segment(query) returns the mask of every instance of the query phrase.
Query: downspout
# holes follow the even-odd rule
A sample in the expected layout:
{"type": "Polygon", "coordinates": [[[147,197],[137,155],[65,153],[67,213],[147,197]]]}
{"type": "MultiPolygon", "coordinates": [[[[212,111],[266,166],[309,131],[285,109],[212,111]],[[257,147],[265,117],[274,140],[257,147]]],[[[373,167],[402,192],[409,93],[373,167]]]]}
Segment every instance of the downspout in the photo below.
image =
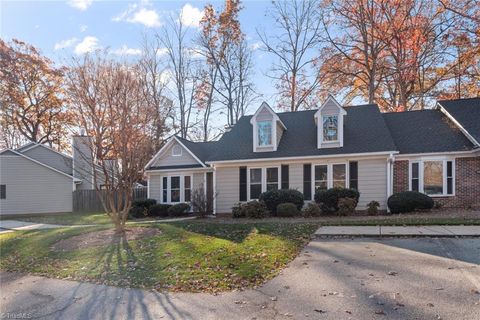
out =
{"type": "Polygon", "coordinates": [[[217,212],[216,209],[217,198],[216,185],[216,169],[215,165],[212,165],[213,171],[213,214],[215,217],[217,212]]]}
{"type": "MultiPolygon", "coordinates": [[[[387,200],[392,195],[393,191],[393,166],[395,159],[392,153],[391,152],[387,160],[387,200]]],[[[387,204],[387,212],[391,212],[390,211],[387,204]]]]}

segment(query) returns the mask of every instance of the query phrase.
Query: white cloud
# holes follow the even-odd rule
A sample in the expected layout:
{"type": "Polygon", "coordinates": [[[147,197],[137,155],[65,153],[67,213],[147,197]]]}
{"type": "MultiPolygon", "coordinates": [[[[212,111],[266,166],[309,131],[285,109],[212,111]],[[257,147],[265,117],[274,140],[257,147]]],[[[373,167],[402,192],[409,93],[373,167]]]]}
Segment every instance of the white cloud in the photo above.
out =
{"type": "Polygon", "coordinates": [[[123,46],[117,49],[112,51],[113,54],[122,56],[127,55],[140,55],[142,54],[142,50],[137,48],[129,48],[128,46],[124,45],[123,46]]]}
{"type": "Polygon", "coordinates": [[[258,41],[256,42],[255,42],[250,45],[250,49],[254,51],[262,48],[263,47],[263,43],[259,41],[258,41]]]}
{"type": "Polygon", "coordinates": [[[88,9],[88,7],[92,4],[93,0],[69,0],[68,3],[71,7],[84,11],[88,9]]]}
{"type": "Polygon", "coordinates": [[[162,48],[157,49],[157,53],[156,51],[157,56],[163,56],[167,54],[168,53],[168,49],[164,47],[162,48]]]}
{"type": "Polygon", "coordinates": [[[79,41],[78,40],[78,39],[74,37],[74,38],[63,40],[59,42],[55,43],[54,48],[55,51],[58,50],[67,48],[72,46],[79,41]]]}
{"type": "Polygon", "coordinates": [[[77,55],[88,53],[100,48],[98,38],[91,36],[86,36],[83,40],[75,46],[75,50],[74,50],[77,55]]]}
{"type": "Polygon", "coordinates": [[[203,10],[201,10],[187,3],[181,10],[180,15],[181,22],[183,25],[190,26],[198,27],[203,16],[203,10]]]}
{"type": "Polygon", "coordinates": [[[80,32],[82,32],[82,33],[86,31],[88,27],[87,25],[81,25],[80,28],[80,32]]]}
{"type": "Polygon", "coordinates": [[[129,5],[129,8],[125,11],[117,16],[112,18],[112,20],[117,22],[124,21],[131,23],[136,23],[145,25],[147,27],[157,27],[162,25],[162,22],[160,21],[160,17],[156,11],[152,9],[138,8],[138,4],[129,5]]]}

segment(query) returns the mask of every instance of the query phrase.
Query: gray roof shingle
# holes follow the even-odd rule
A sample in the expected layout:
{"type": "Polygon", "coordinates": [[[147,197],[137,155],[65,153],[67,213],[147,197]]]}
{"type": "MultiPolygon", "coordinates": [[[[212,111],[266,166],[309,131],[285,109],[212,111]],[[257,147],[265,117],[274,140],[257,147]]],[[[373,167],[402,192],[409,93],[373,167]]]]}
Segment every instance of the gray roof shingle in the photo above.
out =
{"type": "Polygon", "coordinates": [[[413,111],[393,113],[385,113],[383,116],[389,128],[398,149],[401,153],[417,153],[440,152],[463,151],[471,150],[474,146],[459,129],[444,115],[438,110],[424,110],[420,111],[413,111]]]}
{"type": "Polygon", "coordinates": [[[459,122],[462,126],[476,141],[480,143],[480,97],[476,97],[478,98],[474,98],[451,100],[444,100],[438,102],[447,112],[459,122]]]}
{"type": "Polygon", "coordinates": [[[250,122],[251,116],[245,116],[240,119],[230,132],[225,133],[217,143],[217,151],[209,157],[207,161],[235,160],[286,157],[347,154],[389,151],[395,151],[396,147],[377,105],[364,105],[360,106],[345,107],[347,113],[345,117],[344,132],[344,147],[317,149],[317,130],[314,118],[315,110],[292,112],[276,113],[287,128],[280,141],[276,152],[253,152],[253,130],[250,122]]]}

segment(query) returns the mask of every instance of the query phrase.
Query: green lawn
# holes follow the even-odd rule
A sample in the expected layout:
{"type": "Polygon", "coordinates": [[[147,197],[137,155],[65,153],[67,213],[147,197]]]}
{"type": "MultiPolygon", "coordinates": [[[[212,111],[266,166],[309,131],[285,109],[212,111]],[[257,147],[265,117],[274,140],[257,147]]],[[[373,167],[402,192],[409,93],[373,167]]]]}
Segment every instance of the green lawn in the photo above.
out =
{"type": "Polygon", "coordinates": [[[203,222],[177,222],[148,225],[160,229],[161,233],[155,236],[134,241],[121,240],[103,246],[63,252],[53,251],[49,248],[58,240],[94,230],[99,230],[107,227],[59,229],[0,234],[0,270],[14,271],[115,285],[178,291],[219,291],[253,286],[271,278],[298,254],[299,250],[310,240],[313,233],[318,227],[318,223],[295,223],[215,224],[203,222]]]}
{"type": "Polygon", "coordinates": [[[100,224],[111,224],[111,220],[106,213],[66,213],[62,214],[41,215],[35,216],[17,216],[19,217],[12,216],[2,217],[3,220],[10,219],[14,220],[31,222],[51,224],[68,225],[77,225],[100,224]]]}

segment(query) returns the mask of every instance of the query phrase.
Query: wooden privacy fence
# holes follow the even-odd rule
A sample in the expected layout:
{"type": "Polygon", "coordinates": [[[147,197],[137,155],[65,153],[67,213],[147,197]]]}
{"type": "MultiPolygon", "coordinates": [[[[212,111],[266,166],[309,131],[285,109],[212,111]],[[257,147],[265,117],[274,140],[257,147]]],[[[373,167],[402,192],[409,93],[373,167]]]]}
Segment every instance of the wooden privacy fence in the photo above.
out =
{"type": "MultiPolygon", "coordinates": [[[[98,195],[96,190],[77,190],[73,192],[73,212],[103,212],[104,210],[100,199],[98,195]]],[[[135,188],[133,191],[133,200],[146,199],[147,197],[147,187],[142,187],[140,188],[135,188]]],[[[105,191],[101,191],[102,193],[102,197],[105,197],[105,191]]]]}

